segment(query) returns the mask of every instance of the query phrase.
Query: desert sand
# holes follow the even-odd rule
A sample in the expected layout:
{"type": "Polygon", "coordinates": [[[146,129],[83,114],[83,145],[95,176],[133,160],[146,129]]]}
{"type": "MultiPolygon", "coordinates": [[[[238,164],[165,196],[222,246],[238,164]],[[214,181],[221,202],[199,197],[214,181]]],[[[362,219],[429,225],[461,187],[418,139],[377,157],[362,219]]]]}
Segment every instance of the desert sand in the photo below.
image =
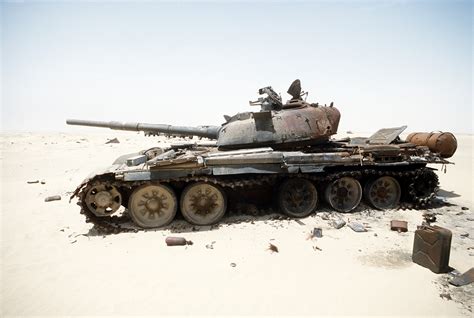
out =
{"type": "MultiPolygon", "coordinates": [[[[87,133],[2,133],[1,166],[1,316],[104,315],[301,315],[321,316],[336,315],[451,316],[472,316],[473,284],[457,288],[448,284],[450,274],[435,274],[411,261],[414,232],[422,220],[422,210],[402,210],[378,211],[362,206],[354,213],[341,215],[345,219],[365,223],[369,232],[357,233],[346,226],[340,229],[333,229],[326,218],[332,216],[323,205],[319,213],[300,220],[278,218],[273,215],[252,216],[245,214],[228,216],[219,227],[192,227],[181,219],[163,229],[105,235],[97,232],[85,221],[75,200],[69,203],[69,195],[89,173],[110,163],[121,154],[133,152],[166,142],[164,137],[145,137],[135,133],[93,130],[87,133]],[[167,247],[164,240],[167,235],[183,236],[195,243],[191,246],[167,247]],[[389,223],[392,219],[408,220],[409,231],[405,233],[390,232],[389,223]],[[323,238],[307,239],[314,227],[322,227],[323,238]],[[45,196],[61,195],[61,201],[44,202],[45,196]],[[270,242],[279,248],[278,254],[267,250],[270,242]],[[107,140],[116,137],[120,140],[119,144],[104,144],[107,140]],[[45,183],[27,184],[34,179],[45,183]]],[[[441,186],[440,196],[446,197],[448,204],[430,211],[437,213],[437,225],[449,228],[453,233],[450,265],[462,273],[474,265],[473,135],[458,135],[459,148],[445,174],[439,171],[441,186]]]]}

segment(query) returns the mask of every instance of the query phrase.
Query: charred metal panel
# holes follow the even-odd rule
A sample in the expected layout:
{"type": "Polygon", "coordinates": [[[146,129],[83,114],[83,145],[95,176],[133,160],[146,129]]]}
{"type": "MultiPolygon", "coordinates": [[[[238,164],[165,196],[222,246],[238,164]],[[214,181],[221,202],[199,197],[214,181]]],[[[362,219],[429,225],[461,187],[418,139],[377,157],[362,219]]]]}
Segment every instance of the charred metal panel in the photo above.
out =
{"type": "Polygon", "coordinates": [[[211,158],[206,158],[206,163],[208,166],[219,165],[232,165],[255,164],[264,164],[279,163],[283,163],[283,156],[281,152],[276,152],[272,153],[248,154],[240,155],[222,156],[211,158]]]}
{"type": "Polygon", "coordinates": [[[126,162],[127,166],[136,166],[140,164],[144,163],[147,161],[147,157],[144,155],[136,155],[138,156],[134,156],[127,159],[126,162]]]}
{"type": "Polygon", "coordinates": [[[287,172],[287,169],[283,168],[279,165],[269,164],[265,164],[261,165],[257,165],[247,166],[240,165],[221,167],[213,167],[212,170],[214,175],[224,175],[247,174],[267,174],[287,172]]]}
{"type": "Polygon", "coordinates": [[[207,157],[226,156],[231,155],[248,154],[252,153],[271,152],[273,151],[273,149],[269,147],[266,147],[262,148],[245,149],[229,151],[224,151],[214,152],[207,154],[207,157]]]}
{"type": "Polygon", "coordinates": [[[302,173],[314,173],[323,172],[325,167],[324,165],[316,166],[318,165],[300,165],[299,168],[302,173]]]}
{"type": "Polygon", "coordinates": [[[190,169],[188,170],[171,170],[149,171],[144,171],[124,172],[124,181],[129,181],[152,180],[159,180],[171,178],[176,178],[188,176],[203,175],[211,175],[211,169],[202,169],[198,170],[190,169]]]}
{"type": "Polygon", "coordinates": [[[264,111],[266,112],[261,112],[253,113],[253,115],[257,132],[263,131],[267,131],[272,133],[276,133],[274,128],[272,119],[272,115],[270,111],[264,111]]]}
{"type": "Polygon", "coordinates": [[[384,128],[379,130],[370,137],[369,138],[368,143],[371,144],[389,144],[397,138],[407,127],[408,126],[400,126],[402,127],[388,128],[384,128]]]}

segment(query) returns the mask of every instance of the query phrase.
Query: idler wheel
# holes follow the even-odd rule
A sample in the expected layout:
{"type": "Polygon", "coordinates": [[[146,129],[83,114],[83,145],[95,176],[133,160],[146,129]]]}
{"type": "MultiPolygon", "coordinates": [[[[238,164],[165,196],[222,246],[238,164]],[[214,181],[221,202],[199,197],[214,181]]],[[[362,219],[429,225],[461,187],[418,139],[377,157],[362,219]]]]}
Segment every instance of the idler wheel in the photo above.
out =
{"type": "Polygon", "coordinates": [[[292,178],[286,180],[280,185],[278,195],[278,203],[280,210],[288,216],[300,218],[308,216],[315,211],[318,201],[318,194],[316,188],[311,181],[301,178],[292,178]]]}
{"type": "Polygon", "coordinates": [[[364,187],[364,194],[367,201],[374,207],[381,210],[388,209],[392,209],[398,206],[400,200],[401,194],[401,188],[398,181],[392,177],[388,176],[383,176],[366,183],[364,187]]]}
{"type": "Polygon", "coordinates": [[[198,225],[210,225],[218,222],[224,215],[227,208],[227,198],[226,194],[220,186],[213,184],[202,182],[199,182],[188,185],[182,192],[180,202],[180,207],[183,217],[190,223],[198,225]]]}
{"type": "Polygon", "coordinates": [[[169,224],[175,217],[177,210],[177,199],[173,189],[166,185],[160,184],[147,184],[149,185],[144,185],[134,190],[129,200],[129,214],[133,221],[139,226],[145,228],[149,228],[160,227],[169,224]]]}
{"type": "Polygon", "coordinates": [[[360,184],[356,179],[349,177],[342,177],[330,183],[327,187],[325,191],[325,196],[327,201],[336,211],[343,212],[349,212],[356,208],[359,204],[361,200],[362,196],[362,188],[360,184]]]}
{"type": "Polygon", "coordinates": [[[95,215],[99,217],[108,216],[114,213],[121,207],[122,197],[120,193],[114,186],[101,183],[91,186],[87,191],[85,197],[85,203],[87,208],[95,215]]]}

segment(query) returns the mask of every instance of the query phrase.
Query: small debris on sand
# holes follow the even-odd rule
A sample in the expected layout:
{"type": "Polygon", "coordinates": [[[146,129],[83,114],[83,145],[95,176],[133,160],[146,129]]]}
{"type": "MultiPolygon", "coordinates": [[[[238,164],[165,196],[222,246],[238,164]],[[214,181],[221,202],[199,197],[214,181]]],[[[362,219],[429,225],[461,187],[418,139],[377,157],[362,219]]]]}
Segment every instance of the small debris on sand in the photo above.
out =
{"type": "Polygon", "coordinates": [[[236,267],[236,263],[232,263],[234,262],[230,263],[231,268],[232,267],[236,267]]]}
{"type": "Polygon", "coordinates": [[[460,234],[461,239],[462,238],[466,238],[469,237],[469,233],[464,233],[460,234]]]}
{"type": "Polygon", "coordinates": [[[398,233],[403,232],[407,232],[408,228],[407,227],[407,222],[405,221],[396,220],[392,220],[390,224],[391,224],[390,227],[392,231],[398,231],[398,233]]]}
{"type": "Polygon", "coordinates": [[[460,209],[465,210],[469,210],[469,208],[467,207],[463,207],[460,209]]]}
{"type": "Polygon", "coordinates": [[[34,184],[39,183],[39,180],[33,180],[31,181],[27,181],[27,184],[34,184]]]}
{"type": "Polygon", "coordinates": [[[452,298],[450,294],[448,293],[443,293],[439,295],[442,299],[451,300],[452,300],[452,298]]]}
{"type": "Polygon", "coordinates": [[[321,238],[323,237],[322,230],[321,228],[314,228],[312,234],[313,237],[321,238]]]}
{"type": "Polygon", "coordinates": [[[55,196],[50,196],[45,198],[44,201],[47,202],[61,200],[61,196],[59,195],[53,195],[55,196]]]}
{"type": "Polygon", "coordinates": [[[205,247],[208,249],[213,249],[213,246],[215,242],[214,240],[211,244],[207,244],[205,247]]]}
{"type": "Polygon", "coordinates": [[[269,249],[272,253],[274,252],[279,253],[278,247],[275,245],[271,243],[269,243],[268,251],[269,249]]]}
{"type": "Polygon", "coordinates": [[[313,250],[318,251],[316,250],[321,251],[323,250],[321,248],[317,246],[313,246],[313,250]]]}
{"type": "Polygon", "coordinates": [[[432,223],[436,222],[436,215],[433,213],[425,213],[424,212],[423,217],[427,223],[432,223]]]}
{"type": "Polygon", "coordinates": [[[331,222],[330,223],[334,228],[339,229],[340,229],[346,225],[346,222],[345,221],[341,219],[336,219],[338,220],[334,220],[331,222]]]}
{"type": "Polygon", "coordinates": [[[45,183],[46,185],[46,181],[45,180],[41,180],[41,182],[40,183],[44,185],[45,183]]]}
{"type": "Polygon", "coordinates": [[[367,229],[361,224],[356,222],[352,222],[348,224],[348,228],[349,226],[353,231],[358,232],[367,232],[367,229]]]}
{"type": "Polygon", "coordinates": [[[117,138],[114,138],[109,140],[104,144],[120,143],[120,142],[117,138]]]}
{"type": "Polygon", "coordinates": [[[178,246],[189,245],[193,245],[193,242],[191,241],[186,240],[184,237],[168,237],[165,240],[165,244],[166,242],[167,246],[178,246]]]}
{"type": "Polygon", "coordinates": [[[452,279],[448,282],[451,284],[455,286],[462,286],[473,283],[474,281],[474,267],[473,267],[461,275],[457,275],[452,279]]]}

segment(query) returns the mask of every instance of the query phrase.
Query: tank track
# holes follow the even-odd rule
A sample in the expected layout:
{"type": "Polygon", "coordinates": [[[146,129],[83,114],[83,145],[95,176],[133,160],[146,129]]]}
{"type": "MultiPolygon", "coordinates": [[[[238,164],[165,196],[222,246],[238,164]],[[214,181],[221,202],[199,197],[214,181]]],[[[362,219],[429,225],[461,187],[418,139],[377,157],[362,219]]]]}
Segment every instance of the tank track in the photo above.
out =
{"type": "MultiPolygon", "coordinates": [[[[254,175],[243,177],[223,178],[208,176],[201,176],[174,178],[159,180],[163,183],[176,182],[197,182],[199,181],[213,183],[225,188],[238,189],[243,189],[258,186],[275,184],[278,180],[289,176],[305,178],[318,183],[327,183],[342,177],[352,177],[357,179],[374,177],[379,176],[391,176],[396,178],[408,188],[406,202],[400,203],[400,209],[413,208],[417,209],[427,207],[431,201],[435,196],[438,189],[438,177],[434,171],[429,168],[423,167],[412,170],[398,171],[367,169],[335,172],[322,175],[312,174],[301,174],[254,175]]],[[[79,200],[77,204],[81,207],[81,212],[86,218],[86,223],[92,223],[97,231],[104,234],[116,234],[124,232],[137,232],[144,229],[124,227],[121,225],[130,221],[129,217],[125,214],[121,216],[98,217],[89,210],[83,202],[86,194],[90,186],[97,182],[106,183],[115,186],[133,188],[147,183],[150,181],[141,181],[126,183],[114,180],[103,180],[103,176],[99,176],[87,182],[82,188],[77,190],[73,196],[77,196],[79,200]]]]}

